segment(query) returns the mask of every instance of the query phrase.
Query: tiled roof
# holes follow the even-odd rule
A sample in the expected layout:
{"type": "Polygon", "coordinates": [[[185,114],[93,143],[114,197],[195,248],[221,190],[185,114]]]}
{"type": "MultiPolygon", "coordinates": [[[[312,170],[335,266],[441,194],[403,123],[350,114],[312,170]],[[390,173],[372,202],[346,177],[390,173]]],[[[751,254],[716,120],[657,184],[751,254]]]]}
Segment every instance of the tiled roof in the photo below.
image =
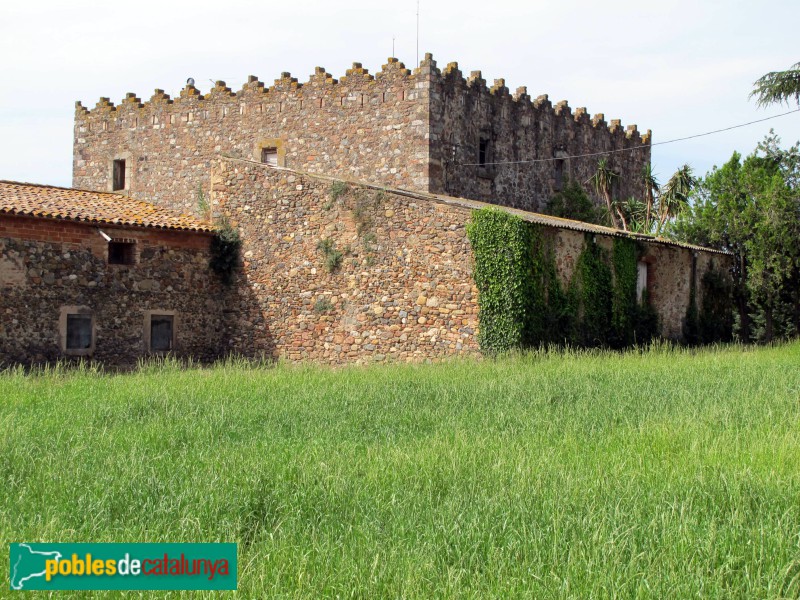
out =
{"type": "Polygon", "coordinates": [[[213,226],[194,217],[156,206],[147,202],[116,193],[98,192],[0,180],[0,215],[9,214],[69,220],[97,224],[108,224],[203,232],[213,232],[213,226]]]}

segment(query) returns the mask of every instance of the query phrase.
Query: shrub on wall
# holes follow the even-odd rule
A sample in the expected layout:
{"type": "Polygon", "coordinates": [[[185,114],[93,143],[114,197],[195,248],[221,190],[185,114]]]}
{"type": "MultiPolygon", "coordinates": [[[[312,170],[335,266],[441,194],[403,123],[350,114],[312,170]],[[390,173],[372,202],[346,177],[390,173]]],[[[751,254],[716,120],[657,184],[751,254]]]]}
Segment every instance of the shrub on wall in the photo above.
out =
{"type": "Polygon", "coordinates": [[[241,239],[238,231],[230,223],[227,219],[223,218],[211,242],[210,249],[210,266],[226,285],[232,284],[234,278],[235,272],[238,268],[240,260],[241,239]]]}

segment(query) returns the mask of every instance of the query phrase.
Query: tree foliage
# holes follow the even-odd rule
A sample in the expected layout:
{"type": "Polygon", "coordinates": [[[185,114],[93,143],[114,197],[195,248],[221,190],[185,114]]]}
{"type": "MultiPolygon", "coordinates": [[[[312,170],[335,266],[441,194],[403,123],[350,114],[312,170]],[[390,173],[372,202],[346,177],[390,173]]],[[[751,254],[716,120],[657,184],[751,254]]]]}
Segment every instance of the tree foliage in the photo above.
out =
{"type": "Polygon", "coordinates": [[[763,107],[773,104],[780,104],[785,103],[789,106],[792,99],[800,108],[800,61],[786,71],[776,71],[765,74],[754,83],[754,88],[750,95],[751,98],[755,98],[758,106],[763,107]]]}
{"type": "Polygon", "coordinates": [[[737,309],[737,330],[742,339],[770,340],[796,334],[800,329],[800,152],[797,145],[785,150],[780,148],[780,139],[772,132],[744,161],[738,152],[724,165],[709,172],[692,195],[691,207],[680,216],[670,228],[669,234],[677,239],[727,250],[734,255],[733,294],[737,309]]]}
{"type": "Polygon", "coordinates": [[[597,209],[588,195],[581,185],[576,181],[568,181],[562,189],[553,196],[545,210],[545,213],[554,216],[592,223],[599,223],[600,221],[597,209]]]}

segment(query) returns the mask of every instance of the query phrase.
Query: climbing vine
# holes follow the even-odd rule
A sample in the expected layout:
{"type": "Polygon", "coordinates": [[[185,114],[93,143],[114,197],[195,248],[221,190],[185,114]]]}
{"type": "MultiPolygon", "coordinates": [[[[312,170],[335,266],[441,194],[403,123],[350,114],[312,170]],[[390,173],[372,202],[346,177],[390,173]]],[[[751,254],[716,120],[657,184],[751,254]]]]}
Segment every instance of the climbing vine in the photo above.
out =
{"type": "Polygon", "coordinates": [[[474,278],[479,291],[480,328],[479,341],[483,350],[489,353],[499,352],[525,346],[526,323],[530,317],[535,292],[531,276],[532,259],[531,248],[531,231],[525,222],[517,217],[496,209],[487,208],[473,212],[472,219],[467,226],[467,232],[475,258],[474,278]]]}
{"type": "Polygon", "coordinates": [[[714,341],[729,342],[733,337],[733,285],[730,279],[720,270],[716,269],[712,261],[701,280],[702,292],[702,300],[700,310],[698,331],[700,343],[710,343],[714,341]]]}
{"type": "Polygon", "coordinates": [[[483,350],[490,353],[549,344],[564,344],[586,346],[623,346],[647,341],[658,333],[658,316],[645,299],[641,304],[637,302],[636,291],[639,246],[632,240],[615,237],[612,256],[595,242],[594,236],[587,234],[583,250],[576,263],[575,273],[568,285],[563,285],[557,272],[553,237],[546,234],[544,228],[494,208],[475,210],[467,229],[475,260],[475,279],[479,292],[480,343],[483,350]]]}
{"type": "Polygon", "coordinates": [[[606,252],[594,242],[594,236],[587,235],[584,247],[577,264],[577,270],[572,285],[577,287],[578,307],[578,316],[579,320],[576,343],[583,346],[600,346],[607,343],[611,331],[612,313],[612,274],[607,262],[606,252]]]}
{"type": "Polygon", "coordinates": [[[626,346],[634,343],[637,315],[637,300],[636,296],[637,284],[638,249],[635,241],[627,238],[613,238],[613,262],[614,280],[612,300],[612,335],[611,344],[617,346],[626,346]]]}

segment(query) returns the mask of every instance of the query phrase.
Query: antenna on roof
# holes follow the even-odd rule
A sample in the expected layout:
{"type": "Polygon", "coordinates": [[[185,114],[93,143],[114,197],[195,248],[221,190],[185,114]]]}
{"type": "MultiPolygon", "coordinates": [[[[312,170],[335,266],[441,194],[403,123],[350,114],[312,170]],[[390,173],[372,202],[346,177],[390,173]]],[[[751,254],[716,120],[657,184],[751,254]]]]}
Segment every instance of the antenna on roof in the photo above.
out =
{"type": "Polygon", "coordinates": [[[187,86],[193,86],[195,85],[195,81],[194,78],[190,77],[189,77],[186,82],[187,86]]]}
{"type": "Polygon", "coordinates": [[[416,26],[416,62],[419,66],[419,7],[421,1],[417,0],[416,26]]]}

